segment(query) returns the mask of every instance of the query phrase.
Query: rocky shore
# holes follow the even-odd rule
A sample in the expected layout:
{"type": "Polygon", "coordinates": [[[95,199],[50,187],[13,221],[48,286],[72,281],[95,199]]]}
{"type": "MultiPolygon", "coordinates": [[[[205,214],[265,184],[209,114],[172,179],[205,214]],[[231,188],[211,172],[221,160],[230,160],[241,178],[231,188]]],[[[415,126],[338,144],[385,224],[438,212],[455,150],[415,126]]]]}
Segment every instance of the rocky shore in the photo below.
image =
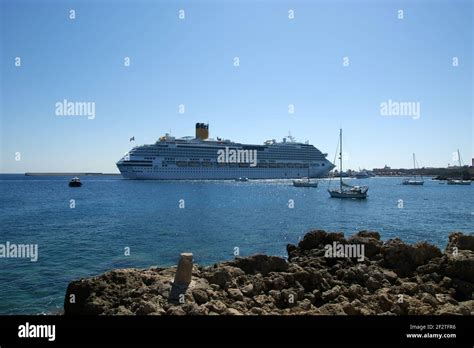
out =
{"type": "Polygon", "coordinates": [[[172,300],[170,294],[177,267],[163,268],[113,270],[99,276],[71,282],[68,286],[64,305],[65,315],[378,315],[472,315],[474,311],[474,236],[451,232],[447,246],[443,253],[438,247],[422,242],[412,245],[406,244],[397,238],[382,242],[378,232],[362,231],[346,239],[342,233],[329,233],[319,230],[308,232],[297,246],[289,244],[287,248],[288,260],[274,256],[258,255],[243,257],[206,267],[192,265],[192,279],[180,298],[172,300]],[[328,244],[346,246],[363,245],[364,257],[327,256],[328,244]]]}

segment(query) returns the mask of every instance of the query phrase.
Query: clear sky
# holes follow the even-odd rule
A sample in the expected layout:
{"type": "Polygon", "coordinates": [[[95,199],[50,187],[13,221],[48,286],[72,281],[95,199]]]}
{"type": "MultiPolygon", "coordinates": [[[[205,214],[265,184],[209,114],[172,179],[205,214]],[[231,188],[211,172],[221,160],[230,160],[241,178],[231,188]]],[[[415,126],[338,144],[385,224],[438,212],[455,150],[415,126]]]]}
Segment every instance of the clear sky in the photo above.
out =
{"type": "Polygon", "coordinates": [[[193,135],[195,122],[210,122],[210,134],[240,142],[261,144],[267,139],[280,139],[290,131],[300,141],[308,140],[333,160],[340,126],[344,129],[344,143],[348,168],[410,167],[412,152],[416,153],[420,166],[443,166],[454,163],[452,154],[459,148],[464,162],[470,163],[473,152],[473,2],[466,0],[424,1],[157,1],[75,1],[1,0],[1,164],[0,173],[19,173],[30,171],[81,171],[118,172],[114,163],[134,145],[151,143],[170,130],[174,136],[193,135]],[[96,114],[94,120],[81,116],[56,116],[56,103],[65,100],[95,102],[96,114]],[[388,100],[420,103],[420,117],[381,116],[379,104],[388,100]],[[179,114],[178,104],[185,104],[185,114],[179,114]],[[179,9],[185,10],[185,20],[179,19],[179,9]],[[294,114],[288,114],[288,104],[294,104],[294,114]],[[130,57],[130,67],[124,66],[124,57],[130,57]],[[234,67],[234,57],[240,57],[240,66],[234,67]],[[15,57],[21,57],[21,66],[15,66],[15,57]],[[343,57],[349,57],[349,66],[343,66],[343,57]],[[71,9],[75,9],[75,19],[69,19],[71,9]],[[294,19],[288,19],[290,9],[294,10],[294,19]],[[457,57],[459,65],[453,67],[453,57],[457,57]],[[21,160],[15,161],[16,152],[21,153],[21,160]],[[404,18],[398,19],[400,8],[404,18]],[[128,142],[133,135],[137,142],[128,142]]]}

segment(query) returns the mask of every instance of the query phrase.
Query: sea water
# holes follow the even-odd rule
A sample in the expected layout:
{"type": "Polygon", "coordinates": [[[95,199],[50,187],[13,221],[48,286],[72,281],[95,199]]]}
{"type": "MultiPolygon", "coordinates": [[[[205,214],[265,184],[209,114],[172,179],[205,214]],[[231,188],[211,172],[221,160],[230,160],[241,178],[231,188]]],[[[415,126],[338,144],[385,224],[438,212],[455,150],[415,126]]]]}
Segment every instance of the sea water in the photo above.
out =
{"type": "Polygon", "coordinates": [[[320,180],[318,188],[293,187],[290,180],[261,180],[245,182],[223,181],[148,181],[126,180],[118,176],[82,176],[83,187],[68,188],[70,177],[9,175],[0,175],[0,244],[12,243],[38,246],[37,262],[27,258],[0,258],[0,314],[33,314],[51,312],[62,308],[67,285],[72,280],[101,273],[114,268],[164,266],[176,264],[180,252],[192,252],[196,263],[206,265],[234,258],[236,253],[242,256],[263,253],[285,257],[287,243],[296,244],[308,230],[315,229],[344,232],[347,237],[361,230],[379,231],[383,240],[398,237],[407,242],[426,240],[444,249],[450,231],[473,232],[474,208],[473,186],[442,185],[427,178],[424,186],[401,185],[403,178],[374,178],[350,181],[354,184],[370,186],[367,200],[346,200],[330,198],[327,191],[328,185],[338,185],[338,180],[320,180]]]}

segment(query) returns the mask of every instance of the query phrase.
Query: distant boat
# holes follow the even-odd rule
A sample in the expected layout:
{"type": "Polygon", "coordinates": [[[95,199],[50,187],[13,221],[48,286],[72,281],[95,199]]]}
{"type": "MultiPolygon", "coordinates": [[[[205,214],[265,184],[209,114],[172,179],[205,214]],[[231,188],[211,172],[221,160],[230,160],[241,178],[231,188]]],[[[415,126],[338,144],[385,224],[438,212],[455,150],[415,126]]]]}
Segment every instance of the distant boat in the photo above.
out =
{"type": "Polygon", "coordinates": [[[82,185],[82,184],[79,178],[77,177],[75,177],[71,179],[69,183],[69,187],[81,187],[82,185]]]}
{"type": "Polygon", "coordinates": [[[235,181],[240,182],[245,182],[249,181],[248,177],[240,177],[236,179],[235,180],[235,181]]]}
{"type": "MultiPolygon", "coordinates": [[[[471,180],[455,179],[448,179],[447,182],[448,185],[471,185],[471,180]]],[[[459,165],[459,167],[462,168],[462,166],[460,154],[459,149],[457,150],[459,165]]]]}
{"type": "Polygon", "coordinates": [[[318,182],[316,181],[311,181],[310,176],[310,171],[308,166],[308,177],[300,179],[293,180],[293,186],[298,187],[314,187],[314,188],[318,187],[318,182]]]}
{"type": "MultiPolygon", "coordinates": [[[[343,175],[339,175],[340,183],[339,188],[332,189],[328,189],[329,194],[333,198],[345,198],[362,199],[366,199],[367,197],[368,186],[353,186],[343,183],[342,176],[343,175]]],[[[340,129],[339,150],[339,154],[340,164],[339,173],[342,173],[342,129],[340,129]]]]}
{"type": "Polygon", "coordinates": [[[367,171],[365,170],[361,170],[363,171],[359,171],[355,176],[356,179],[364,179],[369,178],[371,177],[367,171]]]}
{"type": "Polygon", "coordinates": [[[416,180],[406,179],[401,183],[404,185],[417,185],[419,186],[424,185],[424,181],[420,180],[416,180]]]}
{"type": "Polygon", "coordinates": [[[413,158],[414,174],[413,179],[406,179],[401,183],[404,185],[415,185],[420,186],[424,184],[424,181],[422,176],[420,174],[420,180],[417,180],[416,175],[416,162],[415,155],[413,152],[413,158]]]}
{"type": "Polygon", "coordinates": [[[450,178],[447,182],[448,185],[471,185],[471,181],[469,180],[451,179],[450,178]]]}
{"type": "Polygon", "coordinates": [[[308,178],[305,178],[301,179],[293,180],[293,186],[298,187],[318,187],[318,182],[316,181],[312,181],[308,178]]]}
{"type": "Polygon", "coordinates": [[[344,178],[348,178],[352,176],[350,175],[346,172],[337,172],[337,174],[334,172],[328,173],[327,177],[337,177],[342,176],[344,178]]]}

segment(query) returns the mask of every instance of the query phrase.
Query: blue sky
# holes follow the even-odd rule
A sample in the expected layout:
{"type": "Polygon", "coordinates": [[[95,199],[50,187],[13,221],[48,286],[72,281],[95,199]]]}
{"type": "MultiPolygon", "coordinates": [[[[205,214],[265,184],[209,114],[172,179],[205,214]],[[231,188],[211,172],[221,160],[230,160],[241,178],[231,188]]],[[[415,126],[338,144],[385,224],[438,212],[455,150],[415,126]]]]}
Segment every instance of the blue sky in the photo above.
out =
{"type": "Polygon", "coordinates": [[[411,152],[416,152],[420,166],[443,166],[454,163],[452,153],[459,148],[464,162],[470,163],[473,152],[473,5],[471,1],[135,1],[45,1],[1,0],[1,173],[21,173],[27,171],[83,171],[116,172],[115,162],[135,144],[151,143],[170,129],[175,136],[193,135],[195,121],[209,122],[211,136],[258,144],[268,139],[279,139],[291,132],[299,141],[309,140],[333,161],[340,126],[344,129],[344,144],[348,160],[344,167],[411,167],[411,152]],[[55,103],[63,100],[96,102],[96,118],[55,116],[55,103]],[[380,116],[380,103],[388,100],[420,102],[421,117],[380,116]],[[179,9],[185,9],[185,21],[178,18],[179,9]],[[69,9],[75,9],[76,19],[69,20],[69,9]],[[185,104],[185,114],[178,113],[178,104],[185,104]],[[289,9],[295,10],[295,19],[288,20],[289,9]],[[240,57],[240,67],[234,67],[233,57],[240,57]],[[288,104],[294,104],[295,114],[288,114],[288,104]],[[404,11],[404,20],[397,19],[399,8],[404,11]],[[452,57],[458,57],[459,66],[452,67],[452,57]],[[21,57],[21,67],[15,67],[15,57],[21,57]],[[130,57],[131,65],[124,67],[124,57],[130,57]],[[349,57],[349,66],[343,67],[343,57],[349,57]],[[15,161],[15,152],[21,152],[21,161],[15,161]],[[133,135],[137,143],[128,142],[133,135]]]}

